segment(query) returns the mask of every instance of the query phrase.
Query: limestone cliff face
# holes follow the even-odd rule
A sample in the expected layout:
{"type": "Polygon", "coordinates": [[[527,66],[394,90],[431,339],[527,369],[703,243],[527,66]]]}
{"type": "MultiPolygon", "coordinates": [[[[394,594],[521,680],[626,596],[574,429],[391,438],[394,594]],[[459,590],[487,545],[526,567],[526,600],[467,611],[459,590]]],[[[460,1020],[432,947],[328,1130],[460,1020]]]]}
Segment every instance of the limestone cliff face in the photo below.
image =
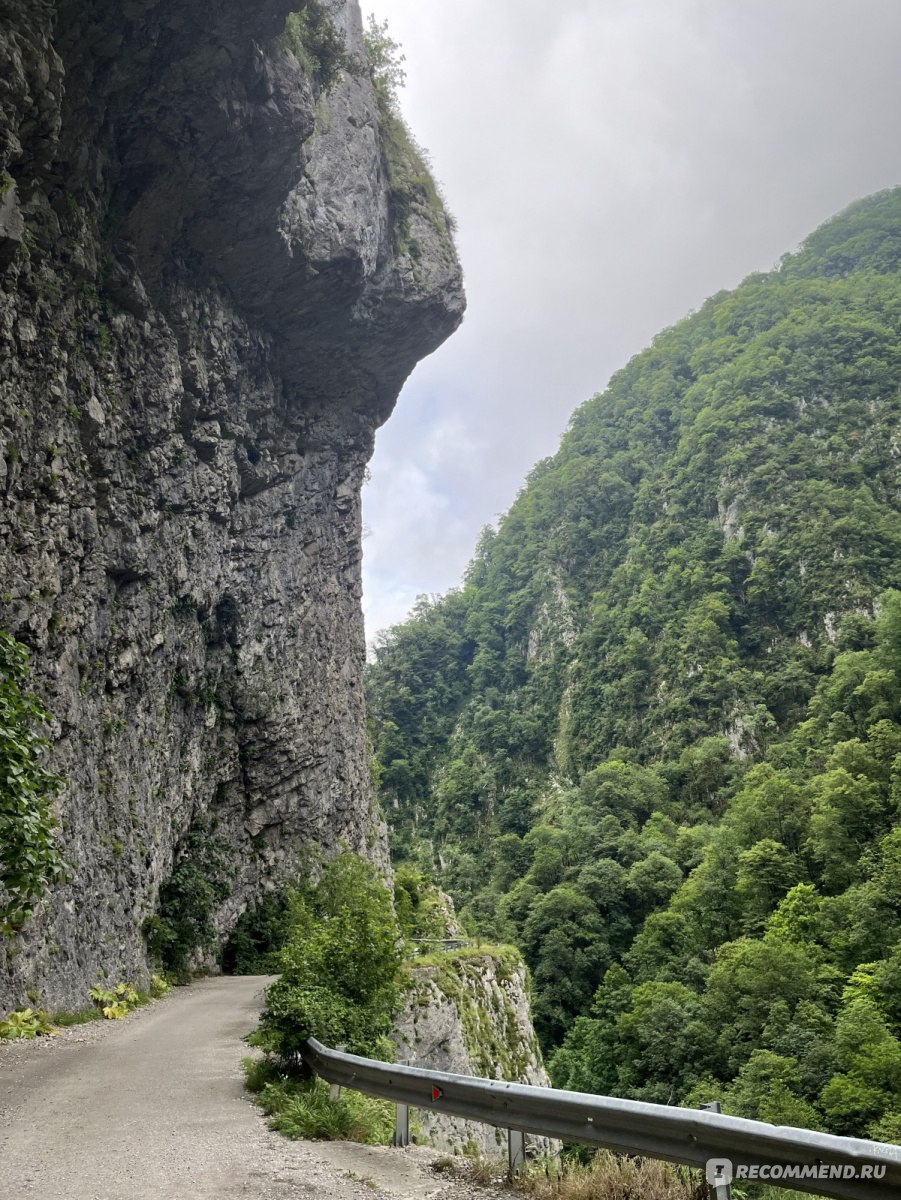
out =
{"type": "MultiPolygon", "coordinates": [[[[198,0],[1,0],[0,28],[0,625],[32,648],[37,688],[54,716],[55,765],[69,780],[60,805],[63,847],[72,872],[10,952],[0,951],[0,1008],[19,1002],[28,987],[53,1005],[78,1004],[97,977],[138,978],[146,966],[142,930],[188,831],[207,821],[231,844],[231,895],[214,918],[222,930],[313,841],[329,851],[340,839],[373,858],[385,856],[383,829],[370,798],[361,686],[364,647],[360,603],[360,486],[374,437],[411,368],[456,328],[464,308],[460,272],[442,216],[415,205],[400,238],[383,156],[375,91],[363,68],[322,96],[278,37],[297,0],[203,3],[198,0]]],[[[362,53],[359,7],[351,1],[334,14],[352,52],[362,53]]]]}
{"type": "MultiPolygon", "coordinates": [[[[533,1027],[525,966],[513,948],[493,951],[466,950],[431,956],[427,965],[414,969],[406,1005],[394,1028],[398,1062],[411,1066],[544,1086],[550,1086],[533,1027]]],[[[414,1114],[421,1138],[440,1149],[454,1153],[476,1153],[489,1158],[507,1154],[505,1133],[487,1126],[423,1109],[414,1114]]],[[[547,1154],[552,1147],[547,1139],[531,1138],[531,1150],[547,1154]]]]}

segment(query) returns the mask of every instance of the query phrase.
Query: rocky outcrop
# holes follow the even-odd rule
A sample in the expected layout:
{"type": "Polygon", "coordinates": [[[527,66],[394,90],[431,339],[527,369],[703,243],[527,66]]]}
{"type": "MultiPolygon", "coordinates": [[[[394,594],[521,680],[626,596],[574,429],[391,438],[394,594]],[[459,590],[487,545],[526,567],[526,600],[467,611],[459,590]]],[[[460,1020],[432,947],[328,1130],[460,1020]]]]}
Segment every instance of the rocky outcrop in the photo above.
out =
{"type": "MultiPolygon", "coordinates": [[[[509,947],[489,949],[465,949],[432,955],[424,960],[425,965],[413,968],[406,1006],[396,1022],[394,1037],[398,1062],[411,1066],[548,1087],[549,1083],[532,1023],[526,968],[517,952],[509,947]]],[[[420,1139],[446,1151],[498,1157],[508,1153],[504,1131],[423,1109],[413,1115],[420,1139]]],[[[547,1139],[530,1138],[530,1152],[547,1153],[552,1147],[547,1139]]]]}
{"type": "Polygon", "coordinates": [[[0,951],[0,1009],[32,995],[55,1007],[78,1004],[97,977],[139,978],[146,966],[142,931],[188,832],[206,827],[228,846],[229,897],[213,916],[224,932],[250,900],[285,876],[303,845],[348,846],[385,861],[384,833],[371,801],[361,685],[364,650],[360,598],[360,486],[377,426],[387,417],[408,371],[457,327],[463,306],[460,274],[444,214],[423,203],[399,216],[393,208],[375,90],[362,62],[361,21],[356,2],[339,4],[333,18],[346,36],[351,67],[325,95],[278,36],[296,0],[202,4],[198,1],[2,0],[0,56],[0,625],[32,648],[37,688],[54,716],[54,764],[69,780],[60,804],[62,840],[70,874],[13,947],[0,951]]]}

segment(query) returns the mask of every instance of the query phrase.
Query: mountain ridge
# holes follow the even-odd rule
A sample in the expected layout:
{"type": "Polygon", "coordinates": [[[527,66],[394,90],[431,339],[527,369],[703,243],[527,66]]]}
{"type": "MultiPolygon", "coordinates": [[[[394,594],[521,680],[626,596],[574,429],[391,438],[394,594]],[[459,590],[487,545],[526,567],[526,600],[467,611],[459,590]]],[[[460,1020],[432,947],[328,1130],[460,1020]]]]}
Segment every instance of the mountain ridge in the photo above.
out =
{"type": "MultiPolygon", "coordinates": [[[[460,590],[418,604],[410,620],[384,635],[368,674],[369,712],[394,856],[433,872],[474,929],[521,946],[535,978],[537,1026],[546,1052],[566,1042],[551,1066],[556,1079],[656,1099],[653,1080],[602,1072],[603,1051],[565,1040],[581,1020],[593,1020],[617,1068],[628,1062],[628,1039],[610,1042],[619,1019],[646,1034],[640,988],[671,987],[652,999],[699,1031],[724,945],[743,938],[763,945],[781,902],[802,886],[853,908],[854,888],[877,889],[885,916],[884,936],[850,949],[822,931],[822,967],[834,980],[807,989],[807,1039],[818,1026],[840,1062],[847,1049],[839,975],[849,988],[869,944],[875,963],[891,963],[898,915],[878,881],[894,820],[892,748],[898,716],[897,669],[889,650],[901,571],[898,461],[901,456],[901,189],[861,200],[817,230],[772,272],[755,274],[662,333],[574,414],[556,455],[537,464],[499,528],[485,530],[460,590]],[[738,834],[717,833],[766,790],[767,771],[801,805],[793,842],[774,816],[738,834]],[[706,938],[697,910],[686,925],[679,908],[730,836],[744,873],[720,873],[723,897],[705,894],[715,935],[706,938]],[[846,830],[855,804],[869,805],[872,823],[864,839],[846,830]],[[828,866],[841,844],[850,861],[843,880],[828,866]],[[840,772],[865,779],[866,803],[840,772]],[[634,977],[641,955],[658,965],[634,977]],[[829,702],[847,719],[831,721],[829,702]],[[679,938],[698,939],[696,955],[679,938]]],[[[869,1107],[841,1106],[827,1076],[801,1093],[789,1086],[788,1043],[755,1024],[729,1065],[686,1050],[679,1086],[686,1098],[716,1070],[719,1089],[752,1116],[766,1078],[779,1080],[809,1121],[859,1133],[891,1118],[895,1085],[881,1082],[869,1107]]],[[[872,1027],[896,1039],[896,1014],[873,1000],[872,1027]]],[[[854,1069],[834,1070],[863,1087],[854,1069]]]]}

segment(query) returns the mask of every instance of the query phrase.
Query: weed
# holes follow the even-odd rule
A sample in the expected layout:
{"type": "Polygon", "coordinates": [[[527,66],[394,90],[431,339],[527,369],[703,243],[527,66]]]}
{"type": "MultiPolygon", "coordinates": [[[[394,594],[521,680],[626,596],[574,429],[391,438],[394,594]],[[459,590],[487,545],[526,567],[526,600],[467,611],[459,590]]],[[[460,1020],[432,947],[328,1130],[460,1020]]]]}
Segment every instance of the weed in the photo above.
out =
{"type": "Polygon", "coordinates": [[[168,993],[171,989],[171,984],[164,978],[158,974],[152,974],[149,981],[150,993],[151,999],[159,999],[168,993]]]}
{"type": "Polygon", "coordinates": [[[123,1019],[131,1009],[147,1002],[148,997],[142,997],[132,984],[121,982],[109,989],[97,984],[90,989],[89,995],[105,1019],[116,1020],[123,1019]]]}
{"type": "Polygon", "coordinates": [[[38,1036],[51,1036],[56,1033],[50,1015],[42,1010],[36,1011],[30,1008],[10,1012],[5,1019],[0,1020],[0,1039],[20,1040],[31,1040],[38,1036]]]}

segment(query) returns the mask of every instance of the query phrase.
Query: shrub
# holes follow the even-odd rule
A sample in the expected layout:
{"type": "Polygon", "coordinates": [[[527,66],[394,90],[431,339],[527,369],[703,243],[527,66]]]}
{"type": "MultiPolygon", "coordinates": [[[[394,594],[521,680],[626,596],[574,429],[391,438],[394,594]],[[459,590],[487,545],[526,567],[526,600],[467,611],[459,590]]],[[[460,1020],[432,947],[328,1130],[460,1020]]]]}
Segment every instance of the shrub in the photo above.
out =
{"type": "Polygon", "coordinates": [[[266,1006],[259,1028],[250,1041],[276,1057],[283,1072],[303,1073],[298,1056],[301,1041],[311,1036],[332,1045],[342,1044],[355,1053],[374,1054],[384,1050],[384,1041],[401,1001],[400,968],[402,959],[400,935],[390,893],[370,863],[348,852],[326,865],[318,884],[296,891],[290,907],[291,938],[280,956],[281,978],[266,991],[266,1006]]]}
{"type": "Polygon", "coordinates": [[[344,37],[332,20],[333,6],[318,0],[308,0],[306,6],[300,11],[288,15],[281,41],[282,47],[291,51],[321,91],[327,92],[332,88],[348,64],[348,59],[344,37]]]}
{"type": "Polygon", "coordinates": [[[418,258],[419,246],[409,235],[411,217],[415,211],[426,217],[438,232],[450,240],[454,231],[454,222],[431,171],[426,152],[417,143],[401,115],[397,94],[405,81],[404,58],[399,45],[388,35],[387,22],[379,22],[371,15],[364,37],[366,63],[375,88],[378,105],[383,161],[389,189],[389,207],[393,222],[394,238],[397,249],[418,258]]]}
{"type": "Polygon", "coordinates": [[[626,1200],[630,1197],[639,1197],[643,1200],[695,1200],[698,1190],[687,1171],[658,1161],[619,1156],[602,1150],[586,1165],[564,1162],[562,1170],[557,1172],[532,1168],[517,1182],[518,1189],[540,1200],[626,1200]]]}
{"type": "Polygon", "coordinates": [[[411,939],[443,939],[451,936],[448,919],[450,912],[438,889],[428,883],[420,871],[406,864],[401,864],[396,868],[394,876],[394,898],[399,923],[404,936],[411,939]]]}

